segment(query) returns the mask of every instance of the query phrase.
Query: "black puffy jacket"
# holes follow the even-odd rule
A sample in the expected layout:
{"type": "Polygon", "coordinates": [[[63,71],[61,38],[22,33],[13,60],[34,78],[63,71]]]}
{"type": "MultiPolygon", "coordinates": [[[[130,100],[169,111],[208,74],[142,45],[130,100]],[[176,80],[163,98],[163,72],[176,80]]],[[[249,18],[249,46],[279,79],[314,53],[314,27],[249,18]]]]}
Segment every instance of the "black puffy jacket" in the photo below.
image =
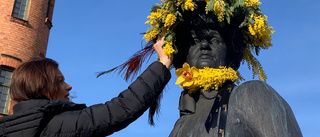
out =
{"type": "Polygon", "coordinates": [[[154,62],[124,91],[119,94],[119,96],[103,104],[99,104],[88,107],[82,104],[76,104],[68,102],[53,100],[29,100],[20,102],[13,107],[14,114],[0,119],[0,137],[32,137],[36,136],[47,137],[96,137],[109,135],[124,128],[144,113],[155,99],[162,91],[164,87],[170,79],[171,75],[169,71],[162,63],[154,62]]]}

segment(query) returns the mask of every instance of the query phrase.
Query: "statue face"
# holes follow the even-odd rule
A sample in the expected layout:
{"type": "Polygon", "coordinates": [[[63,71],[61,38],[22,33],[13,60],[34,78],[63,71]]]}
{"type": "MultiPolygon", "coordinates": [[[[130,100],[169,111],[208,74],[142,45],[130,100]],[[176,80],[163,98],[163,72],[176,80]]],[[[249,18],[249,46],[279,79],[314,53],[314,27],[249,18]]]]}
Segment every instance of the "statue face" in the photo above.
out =
{"type": "Polygon", "coordinates": [[[220,66],[226,66],[228,65],[227,58],[227,47],[222,37],[218,31],[209,29],[207,30],[197,34],[193,29],[191,32],[192,39],[190,41],[191,45],[189,50],[189,54],[187,56],[186,61],[190,66],[194,66],[197,68],[201,69],[205,67],[216,68],[220,66]]]}

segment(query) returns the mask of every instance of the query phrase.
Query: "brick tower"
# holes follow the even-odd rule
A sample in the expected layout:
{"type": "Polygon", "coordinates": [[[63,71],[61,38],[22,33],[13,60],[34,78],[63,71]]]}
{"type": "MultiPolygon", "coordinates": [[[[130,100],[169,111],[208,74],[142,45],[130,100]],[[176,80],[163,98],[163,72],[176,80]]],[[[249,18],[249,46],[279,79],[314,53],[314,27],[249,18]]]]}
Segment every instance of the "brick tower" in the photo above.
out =
{"type": "Polygon", "coordinates": [[[12,107],[15,103],[10,99],[9,92],[10,82],[13,70],[21,63],[35,57],[44,57],[46,54],[47,47],[50,30],[52,26],[51,20],[52,20],[54,4],[55,4],[55,0],[0,0],[0,117],[7,115],[12,114],[12,107]]]}

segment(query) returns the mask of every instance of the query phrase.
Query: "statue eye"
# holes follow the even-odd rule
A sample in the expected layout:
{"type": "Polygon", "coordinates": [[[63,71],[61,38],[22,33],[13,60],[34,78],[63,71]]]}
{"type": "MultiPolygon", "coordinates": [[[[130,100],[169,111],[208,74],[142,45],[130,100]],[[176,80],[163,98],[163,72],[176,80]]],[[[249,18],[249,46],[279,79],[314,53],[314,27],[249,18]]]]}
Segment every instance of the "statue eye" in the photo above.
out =
{"type": "Polygon", "coordinates": [[[199,39],[195,38],[194,37],[194,42],[197,43],[201,42],[200,41],[199,39]]]}
{"type": "Polygon", "coordinates": [[[220,42],[221,41],[217,38],[212,38],[211,41],[211,43],[215,44],[219,44],[220,42]]]}

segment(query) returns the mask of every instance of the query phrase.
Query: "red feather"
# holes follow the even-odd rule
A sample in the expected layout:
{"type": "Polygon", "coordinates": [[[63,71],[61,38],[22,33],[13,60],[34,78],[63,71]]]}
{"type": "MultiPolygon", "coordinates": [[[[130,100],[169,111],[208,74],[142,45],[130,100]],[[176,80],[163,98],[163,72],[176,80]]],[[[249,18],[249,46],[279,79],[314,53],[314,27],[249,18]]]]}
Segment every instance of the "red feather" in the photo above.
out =
{"type": "Polygon", "coordinates": [[[150,60],[150,58],[152,54],[153,54],[155,50],[153,48],[153,42],[150,42],[141,50],[135,53],[129,60],[122,64],[109,70],[102,72],[101,72],[96,76],[98,77],[102,76],[101,75],[109,73],[115,71],[119,71],[119,74],[124,75],[124,78],[127,82],[129,78],[131,78],[133,79],[137,74],[140,69],[142,64],[147,58],[148,56],[150,60]]]}

